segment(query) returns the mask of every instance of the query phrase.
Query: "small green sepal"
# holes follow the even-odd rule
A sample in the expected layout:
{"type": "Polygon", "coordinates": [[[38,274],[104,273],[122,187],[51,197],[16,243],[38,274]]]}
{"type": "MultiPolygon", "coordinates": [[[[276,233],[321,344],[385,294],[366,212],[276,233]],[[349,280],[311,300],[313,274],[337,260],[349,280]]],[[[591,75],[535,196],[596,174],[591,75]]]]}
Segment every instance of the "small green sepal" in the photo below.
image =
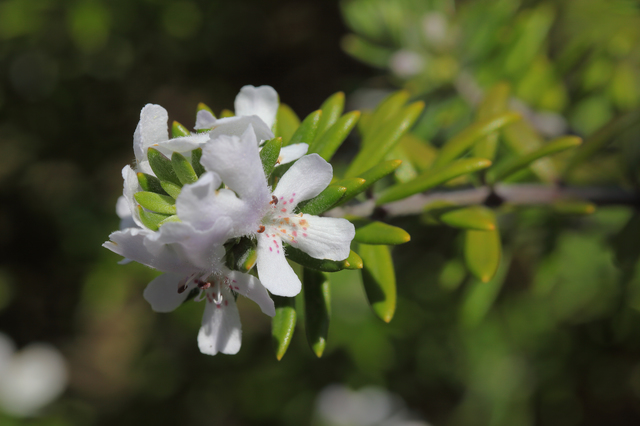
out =
{"type": "Polygon", "coordinates": [[[138,214],[143,225],[153,231],[158,231],[159,227],[167,218],[171,217],[170,215],[160,214],[147,211],[142,208],[139,204],[137,207],[138,214]]]}
{"type": "Polygon", "coordinates": [[[183,125],[176,121],[173,121],[171,129],[172,137],[175,138],[188,136],[191,134],[190,133],[187,128],[183,126],[183,125]]]}
{"type": "Polygon", "coordinates": [[[181,192],[182,186],[177,185],[171,182],[165,181],[160,181],[160,184],[163,190],[170,196],[171,196],[174,200],[178,198],[178,197],[181,192]]]}
{"type": "Polygon", "coordinates": [[[188,159],[183,155],[175,151],[172,155],[171,160],[174,171],[182,185],[189,184],[196,182],[198,180],[198,176],[195,171],[188,159]]]}
{"type": "Polygon", "coordinates": [[[171,182],[179,186],[183,186],[174,170],[171,160],[155,149],[153,148],[148,148],[148,153],[147,155],[150,166],[157,178],[161,181],[166,181],[171,182]]]}
{"type": "Polygon", "coordinates": [[[168,195],[162,187],[159,179],[152,175],[140,172],[135,175],[137,175],[138,181],[140,185],[144,191],[154,192],[163,195],[168,195]]]}
{"type": "Polygon", "coordinates": [[[135,200],[144,208],[153,212],[172,215],[176,213],[175,201],[172,197],[151,192],[143,191],[134,194],[135,200]]]}

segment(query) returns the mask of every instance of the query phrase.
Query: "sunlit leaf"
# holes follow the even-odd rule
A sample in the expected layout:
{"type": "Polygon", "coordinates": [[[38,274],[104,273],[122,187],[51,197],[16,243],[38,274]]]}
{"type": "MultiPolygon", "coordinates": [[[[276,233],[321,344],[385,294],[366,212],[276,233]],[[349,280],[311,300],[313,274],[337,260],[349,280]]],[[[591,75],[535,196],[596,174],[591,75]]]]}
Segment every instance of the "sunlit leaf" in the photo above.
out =
{"type": "Polygon", "coordinates": [[[262,163],[265,176],[270,176],[277,163],[282,145],[282,137],[277,137],[266,142],[265,142],[260,152],[260,156],[262,163]]]}
{"type": "Polygon", "coordinates": [[[182,137],[191,135],[187,128],[183,126],[183,125],[176,121],[173,121],[171,129],[172,138],[182,137]]]}
{"type": "Polygon", "coordinates": [[[148,148],[148,159],[150,166],[157,178],[161,181],[166,181],[171,182],[179,186],[183,186],[174,170],[171,160],[155,149],[153,148],[148,148]]]}
{"type": "Polygon", "coordinates": [[[377,221],[361,220],[354,220],[353,222],[356,227],[356,233],[354,239],[354,241],[365,244],[376,245],[396,245],[408,242],[411,238],[409,234],[401,228],[377,221]]]}
{"type": "Polygon", "coordinates": [[[137,175],[138,181],[143,190],[160,194],[164,195],[168,195],[162,187],[159,179],[154,176],[145,173],[139,172],[135,175],[137,175]]]}
{"type": "Polygon", "coordinates": [[[172,197],[151,192],[142,191],[135,194],[134,195],[135,200],[144,208],[157,213],[167,214],[171,215],[176,213],[175,201],[172,197]]]}
{"type": "Polygon", "coordinates": [[[315,215],[318,215],[332,208],[337,201],[341,199],[346,192],[348,188],[338,185],[330,185],[314,198],[300,203],[297,207],[297,212],[315,215]]]}
{"type": "Polygon", "coordinates": [[[183,155],[177,152],[173,152],[171,159],[172,165],[175,173],[182,184],[190,184],[195,182],[198,180],[198,176],[195,171],[188,159],[183,155]]]}
{"type": "Polygon", "coordinates": [[[471,206],[469,207],[465,207],[452,209],[438,216],[438,219],[442,222],[450,226],[465,229],[486,231],[495,230],[496,228],[496,220],[494,212],[490,209],[483,206],[471,206]]]}
{"type": "Polygon", "coordinates": [[[315,139],[319,123],[322,116],[322,110],[318,110],[311,113],[305,118],[287,143],[283,142],[283,146],[299,143],[306,143],[310,145],[315,139]]]}
{"type": "Polygon", "coordinates": [[[283,145],[287,145],[292,136],[300,125],[300,121],[298,117],[292,109],[288,105],[281,103],[277,112],[275,136],[282,137],[283,145]]]}
{"type": "Polygon", "coordinates": [[[315,137],[317,141],[340,117],[344,109],[345,97],[344,92],[338,92],[331,96],[322,104],[320,109],[322,113],[319,120],[315,137]]]}
{"type": "Polygon", "coordinates": [[[272,295],[276,309],[276,313],[272,321],[272,338],[274,343],[274,347],[277,359],[281,360],[286,352],[293,336],[295,328],[297,317],[295,306],[295,298],[291,297],[284,297],[272,295]]]}
{"type": "Polygon", "coordinates": [[[485,231],[469,230],[465,232],[464,254],[466,264],[470,272],[481,281],[487,283],[495,274],[501,259],[501,244],[499,231],[496,229],[491,231],[485,231]]]}
{"type": "Polygon", "coordinates": [[[138,204],[137,209],[140,219],[144,226],[154,231],[158,230],[160,224],[166,219],[172,215],[165,214],[160,214],[152,212],[147,211],[142,208],[143,207],[138,204]]]}
{"type": "Polygon", "coordinates": [[[309,153],[316,153],[329,162],[336,151],[344,141],[356,124],[360,116],[360,111],[353,111],[346,114],[340,118],[318,138],[315,141],[309,148],[309,153]]]}

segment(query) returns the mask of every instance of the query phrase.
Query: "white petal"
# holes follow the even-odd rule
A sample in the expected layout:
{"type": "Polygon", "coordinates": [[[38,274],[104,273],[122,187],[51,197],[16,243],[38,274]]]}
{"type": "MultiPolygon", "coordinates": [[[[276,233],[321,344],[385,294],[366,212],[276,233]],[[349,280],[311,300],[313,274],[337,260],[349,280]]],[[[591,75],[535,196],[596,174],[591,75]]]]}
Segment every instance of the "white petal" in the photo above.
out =
{"type": "Polygon", "coordinates": [[[270,234],[268,236],[264,233],[258,235],[257,242],[257,269],[260,280],[263,286],[267,288],[272,294],[291,297],[297,295],[301,290],[301,282],[291,267],[286,260],[280,237],[270,234]]]}
{"type": "Polygon", "coordinates": [[[256,87],[248,85],[241,89],[235,100],[235,114],[238,116],[245,116],[256,115],[262,119],[270,129],[274,125],[279,104],[278,95],[276,91],[271,86],[262,86],[256,87]]]}
{"type": "Polygon", "coordinates": [[[332,166],[317,154],[312,154],[300,158],[282,177],[273,193],[278,199],[287,203],[277,204],[280,209],[284,208],[290,213],[299,202],[313,198],[325,189],[331,181],[332,177],[332,166]]]}
{"type": "Polygon", "coordinates": [[[308,150],[308,144],[304,143],[298,143],[281,148],[280,154],[278,160],[280,164],[286,164],[290,162],[294,161],[300,158],[306,154],[308,150]]]}
{"type": "Polygon", "coordinates": [[[241,344],[241,325],[238,311],[234,298],[228,290],[223,290],[223,303],[217,305],[207,300],[200,330],[198,336],[198,345],[201,352],[210,355],[215,355],[219,352],[227,354],[235,354],[239,351],[241,344]]]}
{"type": "Polygon", "coordinates": [[[151,104],[147,104],[142,110],[140,114],[140,120],[134,133],[134,151],[137,161],[140,162],[147,158],[147,148],[153,144],[164,141],[168,139],[168,115],[166,110],[162,106],[151,104]]]}
{"type": "Polygon", "coordinates": [[[187,298],[189,291],[178,292],[178,288],[180,287],[180,283],[186,276],[176,274],[166,273],[157,277],[148,284],[143,293],[143,297],[149,302],[153,310],[157,312],[171,312],[181,305],[187,298]]]}
{"type": "Polygon", "coordinates": [[[299,218],[296,238],[293,241],[287,240],[289,244],[307,253],[312,257],[320,259],[339,260],[344,260],[349,256],[350,250],[350,244],[355,235],[355,228],[353,224],[346,219],[338,218],[320,217],[312,215],[304,215],[299,218]]]}
{"type": "Polygon", "coordinates": [[[236,136],[241,136],[246,131],[249,126],[252,126],[258,141],[266,140],[274,138],[274,135],[270,128],[256,115],[250,116],[237,116],[218,119],[215,126],[208,134],[212,140],[221,135],[236,136]]]}
{"type": "Polygon", "coordinates": [[[223,267],[222,259],[226,253],[223,245],[228,238],[231,228],[231,220],[227,217],[223,217],[218,219],[212,228],[203,231],[197,230],[187,222],[173,222],[162,225],[159,231],[149,237],[149,239],[156,239],[159,243],[168,244],[173,244],[173,247],[180,257],[197,268],[210,273],[223,267]]]}
{"type": "Polygon", "coordinates": [[[232,289],[238,293],[249,298],[258,304],[261,308],[262,312],[272,317],[275,316],[275,308],[274,303],[262,283],[255,277],[249,274],[228,270],[225,274],[230,281],[229,284],[232,289]]]}
{"type": "Polygon", "coordinates": [[[193,184],[184,185],[181,192],[176,201],[177,214],[182,221],[188,223],[197,229],[202,230],[211,229],[219,218],[228,217],[233,219],[232,228],[232,236],[240,236],[255,231],[257,227],[256,223],[262,216],[246,202],[238,198],[232,191],[225,189],[217,189],[220,185],[220,178],[214,172],[207,172],[201,176],[199,180],[193,184]]]}
{"type": "Polygon", "coordinates": [[[118,216],[121,219],[120,224],[120,229],[124,229],[132,227],[138,227],[133,218],[131,212],[129,202],[126,197],[120,196],[117,201],[116,206],[116,212],[118,216]]]}
{"type": "Polygon", "coordinates": [[[254,209],[261,209],[268,204],[271,198],[259,153],[257,140],[252,126],[249,126],[241,137],[221,135],[204,146],[201,163],[206,169],[218,173],[224,184],[234,191],[254,209]]]}
{"type": "Polygon", "coordinates": [[[205,110],[200,110],[197,114],[196,123],[194,129],[198,130],[205,129],[210,129],[215,125],[216,119],[209,111],[205,110]]]}
{"type": "Polygon", "coordinates": [[[147,229],[137,228],[130,228],[112,233],[109,237],[111,241],[105,242],[102,246],[108,249],[127,258],[150,267],[166,272],[171,272],[186,275],[194,271],[194,267],[179,257],[172,247],[147,238],[147,237],[154,232],[147,229]]]}
{"type": "Polygon", "coordinates": [[[181,137],[170,139],[160,143],[151,145],[166,155],[173,152],[186,153],[198,148],[205,144],[210,138],[206,132],[201,134],[197,134],[181,137]]]}
{"type": "Polygon", "coordinates": [[[123,185],[123,196],[126,200],[128,204],[132,219],[139,227],[143,228],[144,226],[140,220],[137,208],[137,203],[134,198],[134,194],[142,190],[139,184],[136,172],[128,165],[122,169],[122,174],[124,182],[123,185]]]}

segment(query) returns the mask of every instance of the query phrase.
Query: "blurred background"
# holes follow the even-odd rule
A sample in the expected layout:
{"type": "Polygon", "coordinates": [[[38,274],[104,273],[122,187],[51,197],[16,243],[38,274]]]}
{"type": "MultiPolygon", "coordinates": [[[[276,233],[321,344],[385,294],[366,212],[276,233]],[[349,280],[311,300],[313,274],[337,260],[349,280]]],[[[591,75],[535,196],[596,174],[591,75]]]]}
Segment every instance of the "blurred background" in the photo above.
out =
{"type": "MultiPolygon", "coordinates": [[[[203,307],[189,302],[171,314],[154,314],[142,297],[143,288],[157,273],[138,264],[118,265],[119,257],[100,246],[118,226],[115,203],[122,190],[121,168],[133,160],[132,135],[144,104],[161,103],[172,119],[193,127],[197,102],[206,102],[215,112],[231,107],[240,86],[269,84],[303,118],[332,93],[343,90],[352,109],[372,109],[385,94],[402,87],[428,105],[412,133],[437,146],[471,122],[485,91],[503,81],[511,86],[510,107],[522,112],[541,138],[575,133],[597,148],[570,172],[520,178],[637,191],[640,167],[640,7],[632,0],[491,0],[463,1],[421,0],[282,1],[126,0],[0,0],[0,342],[0,425],[73,425],[150,424],[229,425],[640,425],[640,218],[637,205],[601,205],[592,215],[575,215],[543,207],[512,209],[499,217],[505,255],[496,278],[482,285],[467,274],[461,259],[461,232],[412,216],[393,221],[411,233],[413,241],[394,249],[399,301],[395,318],[387,325],[372,315],[357,273],[345,271],[332,275],[333,314],[326,354],[318,360],[308,347],[301,324],[282,362],[273,355],[269,319],[243,298],[238,298],[244,333],[239,355],[202,356],[195,343],[203,307]]],[[[349,145],[336,162],[349,161],[349,145]]]]}

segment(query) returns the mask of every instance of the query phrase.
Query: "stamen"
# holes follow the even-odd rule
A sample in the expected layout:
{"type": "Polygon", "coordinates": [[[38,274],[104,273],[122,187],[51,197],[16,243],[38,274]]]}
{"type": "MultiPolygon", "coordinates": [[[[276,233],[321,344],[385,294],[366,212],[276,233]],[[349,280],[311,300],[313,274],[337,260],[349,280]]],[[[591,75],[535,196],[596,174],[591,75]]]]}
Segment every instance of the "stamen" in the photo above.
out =
{"type": "Polygon", "coordinates": [[[274,195],[272,195],[272,200],[268,203],[270,204],[277,205],[278,201],[278,198],[274,195]]]}
{"type": "Polygon", "coordinates": [[[266,229],[265,226],[261,225],[260,225],[258,230],[257,233],[263,233],[265,230],[266,229]]]}
{"type": "Polygon", "coordinates": [[[202,290],[205,290],[211,287],[211,283],[210,282],[198,281],[197,284],[198,288],[202,290]]]}

